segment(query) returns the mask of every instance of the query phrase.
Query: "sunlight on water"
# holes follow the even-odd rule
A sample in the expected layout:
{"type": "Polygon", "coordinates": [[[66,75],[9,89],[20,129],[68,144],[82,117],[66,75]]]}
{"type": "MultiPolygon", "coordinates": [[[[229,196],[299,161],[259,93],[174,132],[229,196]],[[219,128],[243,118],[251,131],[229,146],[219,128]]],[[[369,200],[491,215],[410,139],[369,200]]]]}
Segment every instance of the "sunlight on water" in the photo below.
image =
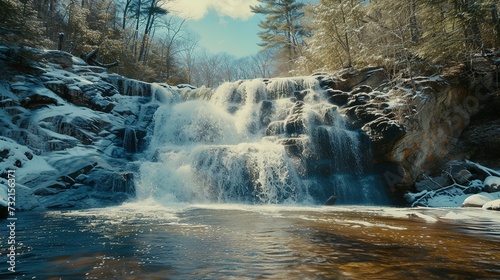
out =
{"type": "Polygon", "coordinates": [[[152,199],[111,208],[76,211],[56,211],[44,213],[22,213],[19,217],[19,265],[18,280],[34,276],[38,279],[139,279],[254,279],[258,278],[281,279],[495,279],[500,273],[499,251],[500,246],[500,219],[497,214],[477,209],[418,209],[367,207],[329,207],[286,205],[198,204],[178,203],[165,207],[152,199]]]}

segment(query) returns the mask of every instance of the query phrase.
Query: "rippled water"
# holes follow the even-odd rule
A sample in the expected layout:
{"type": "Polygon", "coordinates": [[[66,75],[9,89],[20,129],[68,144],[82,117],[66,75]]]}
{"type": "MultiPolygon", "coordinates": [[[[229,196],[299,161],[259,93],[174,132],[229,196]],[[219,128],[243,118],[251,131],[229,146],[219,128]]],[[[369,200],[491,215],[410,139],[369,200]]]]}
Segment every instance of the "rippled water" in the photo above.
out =
{"type": "Polygon", "coordinates": [[[464,209],[409,209],[362,207],[307,207],[285,206],[199,205],[178,205],[168,208],[144,204],[127,204],[119,207],[80,211],[54,211],[42,213],[18,213],[16,235],[18,243],[17,272],[13,274],[7,271],[7,238],[6,221],[2,221],[2,260],[0,278],[5,279],[496,279],[500,278],[500,216],[498,212],[464,209]]]}

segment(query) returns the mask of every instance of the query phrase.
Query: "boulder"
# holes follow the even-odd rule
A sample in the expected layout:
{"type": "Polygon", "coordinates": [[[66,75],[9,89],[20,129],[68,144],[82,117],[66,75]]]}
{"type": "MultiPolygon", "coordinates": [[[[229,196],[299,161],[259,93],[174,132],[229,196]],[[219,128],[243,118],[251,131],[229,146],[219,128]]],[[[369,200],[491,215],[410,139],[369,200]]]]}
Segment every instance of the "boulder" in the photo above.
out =
{"type": "Polygon", "coordinates": [[[488,202],[483,205],[482,208],[488,210],[493,210],[500,211],[500,199],[496,199],[488,202]]]}
{"type": "Polygon", "coordinates": [[[476,194],[482,192],[484,189],[483,181],[476,179],[477,180],[472,180],[472,181],[468,183],[467,188],[462,191],[466,194],[476,194]]]}
{"type": "Polygon", "coordinates": [[[340,106],[342,106],[346,105],[349,99],[349,94],[341,91],[332,91],[327,98],[328,102],[335,105],[340,106]]]}
{"type": "Polygon", "coordinates": [[[489,193],[498,192],[500,191],[500,177],[492,176],[488,176],[484,181],[484,187],[485,191],[489,193]]]}
{"type": "Polygon", "coordinates": [[[292,136],[297,136],[306,132],[306,122],[303,110],[304,110],[304,102],[300,101],[296,101],[294,105],[291,110],[292,110],[291,114],[286,118],[285,122],[285,126],[284,126],[286,134],[292,136]]]}
{"type": "Polygon", "coordinates": [[[453,179],[457,182],[456,183],[463,185],[467,185],[469,182],[474,176],[468,169],[461,169],[452,174],[453,179]]]}
{"type": "Polygon", "coordinates": [[[480,208],[481,207],[486,203],[493,200],[493,199],[494,198],[487,194],[475,194],[466,198],[462,204],[462,207],[476,207],[480,208]]]}
{"type": "Polygon", "coordinates": [[[389,77],[386,70],[382,68],[376,67],[369,67],[359,70],[351,69],[347,69],[339,73],[340,80],[336,84],[336,88],[342,90],[346,91],[350,91],[354,88],[363,85],[368,86],[371,88],[376,88],[389,81],[389,77]]]}
{"type": "Polygon", "coordinates": [[[42,53],[41,57],[48,62],[56,64],[60,66],[64,69],[67,69],[73,66],[75,62],[78,64],[84,64],[84,62],[80,60],[75,58],[70,54],[66,52],[57,50],[49,50],[42,53]]]}
{"type": "Polygon", "coordinates": [[[365,125],[362,129],[367,133],[370,138],[372,142],[372,149],[374,157],[378,158],[386,156],[392,150],[394,146],[401,138],[405,136],[406,132],[406,127],[388,118],[383,117],[375,120],[365,125]]]}

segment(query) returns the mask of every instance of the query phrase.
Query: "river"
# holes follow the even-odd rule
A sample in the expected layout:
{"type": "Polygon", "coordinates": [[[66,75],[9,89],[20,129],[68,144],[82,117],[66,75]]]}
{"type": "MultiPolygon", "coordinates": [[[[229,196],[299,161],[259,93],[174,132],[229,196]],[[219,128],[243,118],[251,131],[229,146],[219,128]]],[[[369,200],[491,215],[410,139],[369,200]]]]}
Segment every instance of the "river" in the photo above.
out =
{"type": "Polygon", "coordinates": [[[499,213],[478,209],[444,208],[435,209],[346,206],[249,205],[233,204],[177,204],[167,207],[158,205],[152,201],[129,203],[115,207],[85,210],[34,212],[17,213],[16,229],[17,253],[15,274],[7,270],[7,221],[2,221],[2,268],[0,278],[5,279],[498,279],[500,275],[500,217],[499,213]]]}

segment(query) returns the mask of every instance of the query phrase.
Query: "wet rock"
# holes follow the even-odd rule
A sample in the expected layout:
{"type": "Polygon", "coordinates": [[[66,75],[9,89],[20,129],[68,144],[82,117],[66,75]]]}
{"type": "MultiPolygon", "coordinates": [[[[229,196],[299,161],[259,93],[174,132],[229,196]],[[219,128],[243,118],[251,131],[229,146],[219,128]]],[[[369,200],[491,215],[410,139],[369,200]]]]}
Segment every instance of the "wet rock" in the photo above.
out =
{"type": "Polygon", "coordinates": [[[275,122],[271,122],[267,127],[265,134],[267,136],[274,136],[279,135],[285,133],[285,122],[283,121],[273,121],[275,122]]]}
{"type": "Polygon", "coordinates": [[[396,143],[406,134],[406,130],[404,126],[397,123],[389,119],[385,118],[380,118],[369,123],[362,128],[369,136],[372,142],[372,150],[375,157],[382,157],[390,152],[393,148],[396,143]]]}
{"type": "Polygon", "coordinates": [[[285,121],[285,133],[292,136],[297,136],[306,132],[306,126],[305,128],[306,122],[303,113],[304,106],[304,102],[300,101],[297,101],[292,108],[291,114],[289,115],[285,121]]]}
{"type": "MultiPolygon", "coordinates": [[[[360,105],[345,109],[345,113],[351,126],[356,128],[360,128],[369,123],[376,120],[382,120],[379,118],[383,117],[376,108],[373,108],[372,105],[360,105]]],[[[346,106],[349,107],[349,104],[346,106]]]]}
{"type": "Polygon", "coordinates": [[[134,96],[151,97],[153,92],[151,83],[148,83],[132,79],[128,79],[118,75],[108,75],[102,79],[106,80],[105,81],[109,82],[117,88],[118,92],[123,95],[128,96],[134,96]]]}
{"type": "Polygon", "coordinates": [[[328,92],[327,90],[327,99],[329,103],[339,106],[343,106],[347,104],[348,101],[350,96],[349,94],[342,91],[333,90],[329,90],[328,92]]]}
{"type": "Polygon", "coordinates": [[[52,81],[44,82],[45,86],[54,92],[62,98],[76,105],[86,107],[95,110],[108,113],[115,107],[115,103],[108,99],[108,97],[103,97],[98,89],[100,89],[94,85],[83,85],[84,90],[78,85],[73,83],[69,83],[58,80],[50,80],[52,81]]]}
{"type": "Polygon", "coordinates": [[[326,89],[336,89],[338,81],[335,80],[332,76],[328,75],[317,75],[317,78],[319,82],[321,88],[326,89]]]}
{"type": "Polygon", "coordinates": [[[263,100],[265,101],[262,101],[260,109],[260,121],[262,125],[267,126],[271,121],[271,116],[273,112],[274,107],[272,101],[267,100],[263,100]]]}
{"type": "Polygon", "coordinates": [[[34,195],[41,196],[47,196],[54,195],[59,193],[59,190],[56,188],[51,188],[41,187],[43,188],[38,188],[33,191],[34,195]]]}
{"type": "Polygon", "coordinates": [[[318,154],[323,158],[333,160],[335,156],[330,137],[330,133],[326,127],[318,127],[315,134],[313,138],[315,142],[315,146],[318,150],[318,154]]]}
{"type": "Polygon", "coordinates": [[[98,168],[88,175],[88,179],[84,181],[85,185],[92,187],[99,193],[123,193],[129,195],[135,195],[134,173],[130,172],[117,172],[116,170],[100,168],[98,168]]]}
{"type": "Polygon", "coordinates": [[[359,93],[369,93],[373,91],[371,87],[367,85],[362,85],[354,89],[350,92],[351,95],[355,95],[359,93]]]}
{"type": "Polygon", "coordinates": [[[299,158],[303,156],[303,153],[306,149],[309,144],[309,142],[307,138],[282,138],[284,139],[280,139],[276,142],[284,146],[285,150],[289,156],[295,157],[299,158]]]}

